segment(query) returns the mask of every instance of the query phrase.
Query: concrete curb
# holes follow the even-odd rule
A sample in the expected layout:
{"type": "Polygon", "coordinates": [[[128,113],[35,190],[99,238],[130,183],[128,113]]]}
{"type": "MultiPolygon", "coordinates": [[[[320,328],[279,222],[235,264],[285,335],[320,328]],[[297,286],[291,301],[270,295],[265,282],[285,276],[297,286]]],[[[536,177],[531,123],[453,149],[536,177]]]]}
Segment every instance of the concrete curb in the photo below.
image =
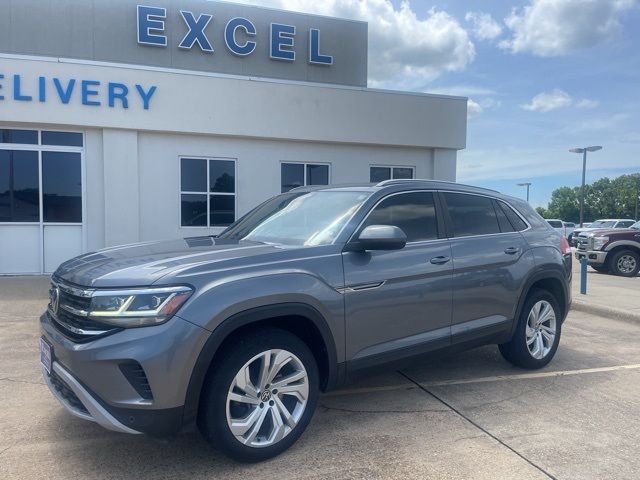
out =
{"type": "Polygon", "coordinates": [[[597,315],[619,320],[635,323],[640,323],[640,313],[632,312],[620,309],[598,305],[594,305],[574,297],[571,308],[573,310],[597,315]]]}

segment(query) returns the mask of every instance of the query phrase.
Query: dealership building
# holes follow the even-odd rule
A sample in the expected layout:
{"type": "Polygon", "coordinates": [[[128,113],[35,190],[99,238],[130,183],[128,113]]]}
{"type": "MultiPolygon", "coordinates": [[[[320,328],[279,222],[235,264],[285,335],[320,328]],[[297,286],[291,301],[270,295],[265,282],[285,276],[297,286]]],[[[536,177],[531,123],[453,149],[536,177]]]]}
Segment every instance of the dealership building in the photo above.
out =
{"type": "Polygon", "coordinates": [[[70,0],[63,2],[22,1],[5,2],[0,20],[0,274],[38,274],[51,272],[66,258],[105,247],[141,241],[215,234],[263,200],[298,186],[378,181],[394,178],[428,178],[455,181],[457,151],[466,147],[466,98],[367,89],[368,52],[367,23],[235,4],[195,0],[148,0],[144,5],[128,0],[70,0]]]}

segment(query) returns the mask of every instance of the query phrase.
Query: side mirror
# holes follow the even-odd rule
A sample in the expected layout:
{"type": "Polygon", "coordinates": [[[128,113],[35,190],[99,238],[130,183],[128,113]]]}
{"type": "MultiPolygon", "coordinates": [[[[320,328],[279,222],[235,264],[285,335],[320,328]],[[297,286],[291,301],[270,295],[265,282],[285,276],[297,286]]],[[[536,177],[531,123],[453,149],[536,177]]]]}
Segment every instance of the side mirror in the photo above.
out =
{"type": "Polygon", "coordinates": [[[349,250],[398,250],[405,247],[407,240],[405,233],[399,228],[395,226],[381,225],[370,225],[360,232],[358,238],[349,245],[349,250]]]}

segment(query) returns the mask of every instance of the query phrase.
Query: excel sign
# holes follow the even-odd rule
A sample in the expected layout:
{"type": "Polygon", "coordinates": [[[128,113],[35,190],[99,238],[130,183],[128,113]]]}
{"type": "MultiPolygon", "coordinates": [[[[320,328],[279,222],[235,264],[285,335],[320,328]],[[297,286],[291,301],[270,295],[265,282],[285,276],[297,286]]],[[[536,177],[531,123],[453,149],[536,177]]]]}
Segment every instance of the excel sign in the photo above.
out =
{"type": "MultiPolygon", "coordinates": [[[[183,21],[185,33],[178,46],[180,49],[189,50],[195,47],[203,52],[214,54],[218,47],[210,38],[208,33],[209,27],[215,28],[214,15],[206,13],[195,13],[185,10],[180,10],[179,14],[183,21]]],[[[162,7],[145,6],[137,5],[137,40],[139,44],[160,47],[168,47],[168,38],[165,33],[166,29],[167,9],[162,7]]],[[[257,33],[256,25],[248,18],[236,17],[217,27],[223,30],[224,46],[228,52],[239,57],[244,57],[254,54],[258,45],[255,40],[257,33]]],[[[269,26],[269,55],[270,59],[292,62],[296,61],[296,36],[300,35],[295,25],[271,22],[269,26]]],[[[310,28],[302,35],[308,35],[308,52],[305,53],[307,62],[312,64],[329,66],[333,64],[333,56],[322,52],[320,42],[321,30],[317,28],[310,28]]]]}

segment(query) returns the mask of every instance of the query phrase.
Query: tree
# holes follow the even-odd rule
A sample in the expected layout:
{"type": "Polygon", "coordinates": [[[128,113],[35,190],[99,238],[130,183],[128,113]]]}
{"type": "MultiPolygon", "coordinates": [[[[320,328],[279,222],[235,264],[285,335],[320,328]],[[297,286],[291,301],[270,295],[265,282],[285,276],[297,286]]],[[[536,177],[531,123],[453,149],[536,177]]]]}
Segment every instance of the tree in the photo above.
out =
{"type": "MultiPolygon", "coordinates": [[[[640,172],[628,175],[622,175],[613,179],[605,177],[585,186],[584,221],[592,221],[599,218],[636,218],[636,204],[640,190],[640,172]]],[[[539,207],[538,211],[544,218],[555,218],[578,223],[579,216],[580,187],[560,187],[552,192],[552,196],[547,208],[539,207]]]]}

